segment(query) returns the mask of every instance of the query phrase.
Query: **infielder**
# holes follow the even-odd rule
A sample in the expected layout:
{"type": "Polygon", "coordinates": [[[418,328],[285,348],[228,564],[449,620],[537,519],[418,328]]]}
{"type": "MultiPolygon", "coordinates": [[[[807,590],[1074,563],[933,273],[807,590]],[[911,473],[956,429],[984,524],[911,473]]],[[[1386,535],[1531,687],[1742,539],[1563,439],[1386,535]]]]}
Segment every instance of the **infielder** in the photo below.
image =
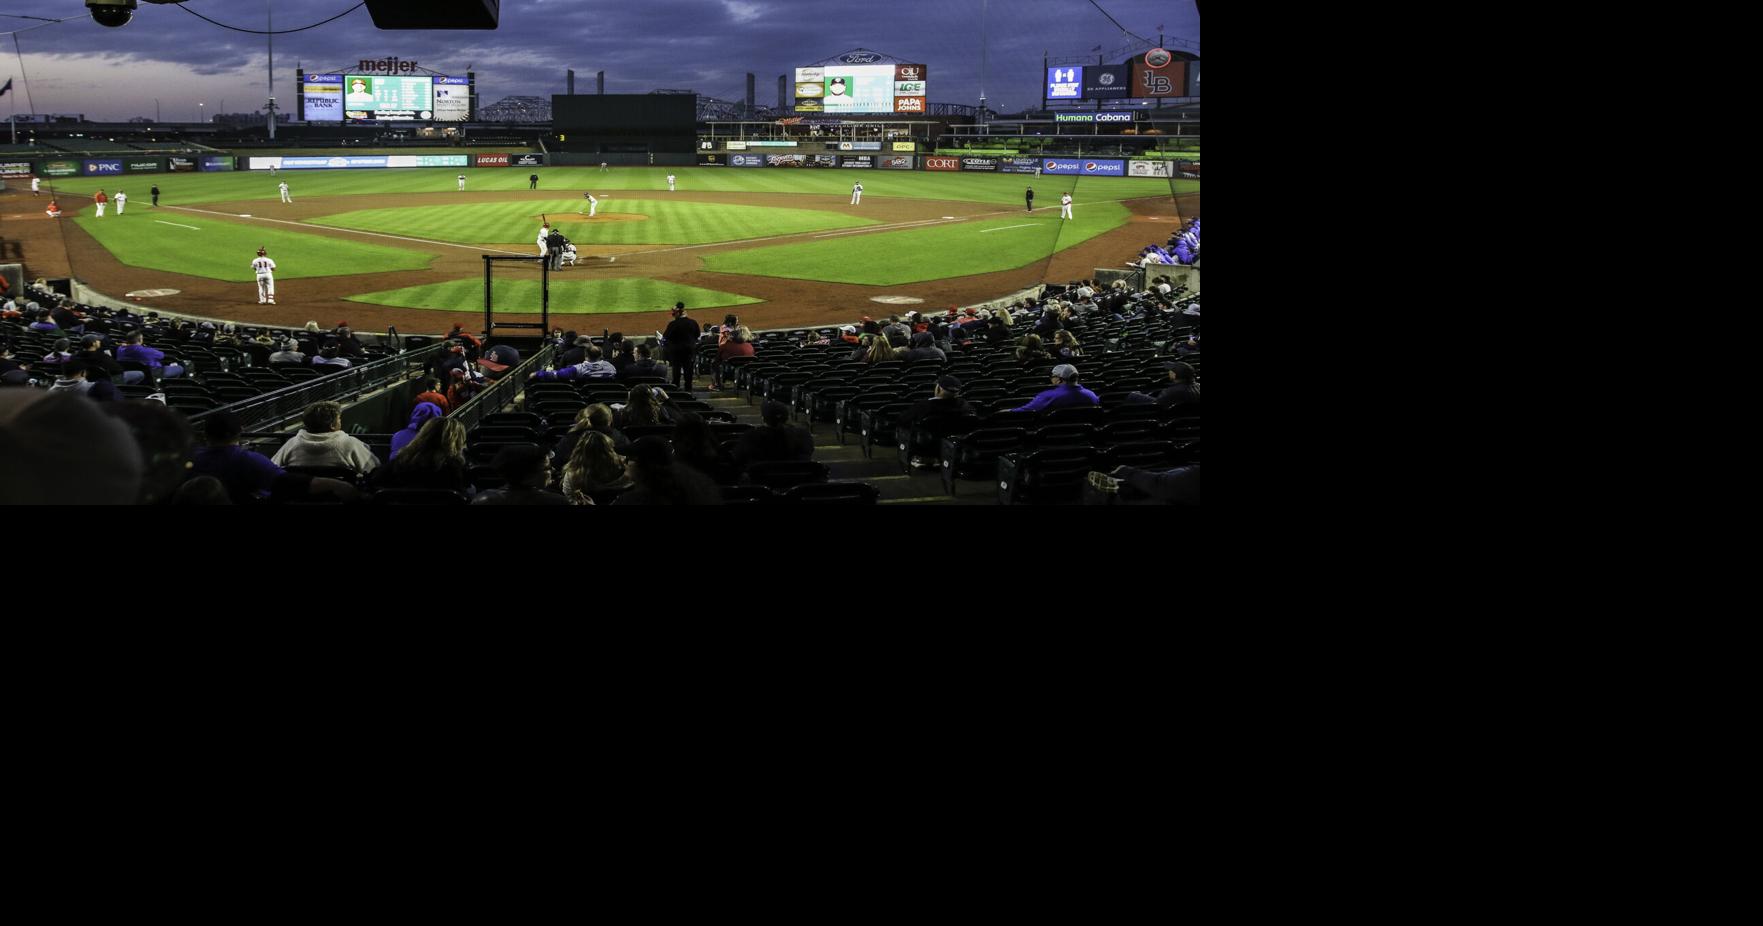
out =
{"type": "Polygon", "coordinates": [[[464,191],[465,187],[466,178],[464,174],[460,174],[457,178],[457,185],[458,191],[464,191]]]}
{"type": "Polygon", "coordinates": [[[279,183],[279,187],[281,202],[287,204],[291,204],[291,198],[288,185],[285,181],[279,183]]]}
{"type": "Polygon", "coordinates": [[[600,165],[600,172],[609,172],[609,166],[607,162],[602,162],[600,165]]]}
{"type": "Polygon", "coordinates": [[[1073,199],[1069,193],[1065,193],[1062,197],[1061,202],[1061,219],[1073,219],[1072,208],[1073,199]]]}
{"type": "Polygon", "coordinates": [[[273,272],[276,268],[275,262],[267,257],[266,248],[260,247],[257,252],[257,256],[251,263],[256,279],[260,304],[275,304],[275,288],[273,272]]]}
{"type": "Polygon", "coordinates": [[[103,217],[105,212],[106,205],[108,202],[108,198],[102,189],[99,189],[94,197],[94,201],[96,205],[96,217],[103,217]]]}
{"type": "Polygon", "coordinates": [[[595,212],[599,201],[591,192],[585,192],[584,196],[588,201],[589,205],[586,215],[591,218],[595,216],[595,212]]]}
{"type": "Polygon", "coordinates": [[[670,192],[675,191],[676,176],[670,173],[666,178],[670,192]]]}
{"type": "Polygon", "coordinates": [[[33,196],[37,196],[39,194],[41,181],[39,177],[33,176],[31,180],[31,187],[33,196]]]}
{"type": "Polygon", "coordinates": [[[860,182],[856,182],[853,187],[852,194],[851,205],[859,205],[863,191],[863,187],[860,182]]]}
{"type": "Polygon", "coordinates": [[[127,200],[126,192],[120,191],[115,195],[116,214],[120,217],[124,212],[127,200]]]}

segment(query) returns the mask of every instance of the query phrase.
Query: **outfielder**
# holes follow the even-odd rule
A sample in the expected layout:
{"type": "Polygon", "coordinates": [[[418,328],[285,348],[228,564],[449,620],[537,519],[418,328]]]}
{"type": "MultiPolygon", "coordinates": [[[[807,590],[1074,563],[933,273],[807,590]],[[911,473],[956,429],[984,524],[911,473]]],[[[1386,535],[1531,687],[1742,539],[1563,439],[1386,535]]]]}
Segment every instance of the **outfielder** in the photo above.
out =
{"type": "Polygon", "coordinates": [[[460,174],[457,178],[458,191],[463,191],[465,188],[465,184],[466,178],[464,174],[460,174]]]}
{"type": "Polygon", "coordinates": [[[41,180],[39,177],[33,176],[31,180],[31,187],[33,196],[39,195],[41,180]]]}
{"type": "Polygon", "coordinates": [[[676,176],[670,173],[666,178],[670,192],[675,191],[676,176]]]}
{"type": "Polygon", "coordinates": [[[1072,208],[1073,199],[1069,193],[1065,193],[1062,197],[1061,202],[1061,219],[1073,219],[1072,208]]]}
{"type": "Polygon", "coordinates": [[[279,187],[281,202],[287,204],[291,204],[291,198],[288,185],[285,181],[279,182],[279,187]]]}
{"type": "Polygon", "coordinates": [[[859,205],[863,191],[863,187],[860,182],[856,182],[853,187],[852,194],[851,205],[859,205]]]}
{"type": "Polygon", "coordinates": [[[120,217],[124,212],[127,200],[126,192],[119,191],[115,196],[116,214],[120,217]]]}
{"type": "Polygon", "coordinates": [[[99,189],[95,195],[94,200],[96,207],[96,217],[103,217],[105,212],[106,205],[108,202],[108,198],[102,189],[99,189]]]}
{"type": "Polygon", "coordinates": [[[275,304],[275,288],[273,272],[276,268],[275,262],[267,257],[266,248],[260,247],[257,252],[257,256],[251,263],[256,279],[260,304],[275,304]]]}
{"type": "Polygon", "coordinates": [[[609,172],[609,167],[607,162],[602,162],[600,165],[600,172],[609,172]]]}
{"type": "Polygon", "coordinates": [[[590,192],[585,192],[584,196],[588,201],[588,207],[587,216],[591,218],[595,216],[599,200],[590,192]]]}

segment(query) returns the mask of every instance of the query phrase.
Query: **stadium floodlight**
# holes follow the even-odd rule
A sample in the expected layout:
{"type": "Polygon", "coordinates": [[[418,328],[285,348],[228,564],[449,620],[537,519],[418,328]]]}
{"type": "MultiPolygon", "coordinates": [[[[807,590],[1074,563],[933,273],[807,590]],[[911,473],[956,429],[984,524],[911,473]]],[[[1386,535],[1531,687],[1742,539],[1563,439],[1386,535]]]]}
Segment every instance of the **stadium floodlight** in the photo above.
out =
{"type": "Polygon", "coordinates": [[[101,25],[112,28],[121,27],[131,21],[133,13],[137,5],[136,0],[85,0],[85,4],[89,10],[94,21],[101,25]]]}

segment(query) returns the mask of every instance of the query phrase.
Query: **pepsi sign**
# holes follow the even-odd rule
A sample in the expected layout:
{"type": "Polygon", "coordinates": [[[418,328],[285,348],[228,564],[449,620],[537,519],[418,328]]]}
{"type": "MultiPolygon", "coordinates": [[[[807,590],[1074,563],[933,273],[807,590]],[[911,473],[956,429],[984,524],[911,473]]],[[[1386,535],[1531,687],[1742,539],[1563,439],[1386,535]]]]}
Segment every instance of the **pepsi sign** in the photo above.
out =
{"type": "Polygon", "coordinates": [[[1042,163],[1042,173],[1052,175],[1077,175],[1082,173],[1083,162],[1078,160],[1052,159],[1044,159],[1042,163]]]}
{"type": "Polygon", "coordinates": [[[1082,174],[1088,176],[1125,176],[1125,161],[1116,159],[1110,160],[1087,160],[1083,162],[1082,174]]]}
{"type": "Polygon", "coordinates": [[[1046,92],[1045,97],[1050,100],[1061,99],[1077,100],[1082,98],[1083,67],[1079,66],[1047,68],[1046,92]]]}

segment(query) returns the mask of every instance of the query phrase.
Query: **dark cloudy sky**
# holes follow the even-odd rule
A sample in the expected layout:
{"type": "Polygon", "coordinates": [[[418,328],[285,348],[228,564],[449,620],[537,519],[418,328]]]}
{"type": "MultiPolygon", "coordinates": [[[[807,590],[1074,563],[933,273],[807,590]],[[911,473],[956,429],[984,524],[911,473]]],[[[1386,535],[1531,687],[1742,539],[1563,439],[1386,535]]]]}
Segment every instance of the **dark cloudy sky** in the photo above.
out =
{"type": "MultiPolygon", "coordinates": [[[[744,96],[744,73],[756,73],[758,102],[775,104],[777,75],[859,46],[927,65],[932,102],[976,103],[980,94],[981,0],[907,0],[841,3],[818,0],[503,0],[500,28],[493,31],[380,31],[364,7],[320,28],[275,38],[275,89],[279,105],[291,105],[296,63],[311,71],[343,68],[361,59],[395,55],[447,74],[475,70],[482,100],[564,92],[565,67],[577,70],[577,92],[592,91],[595,71],[607,71],[607,92],[641,93],[660,88],[687,89],[733,101],[744,96]]],[[[154,115],[156,98],[163,120],[195,120],[197,112],[258,110],[268,95],[264,37],[225,30],[174,6],[141,4],[132,23],[112,30],[83,19],[19,32],[28,97],[11,35],[0,35],[0,82],[16,79],[0,112],[82,113],[95,121],[154,115]]],[[[990,105],[1006,112],[1038,102],[1043,52],[1067,55],[1116,52],[1130,41],[1086,0],[991,0],[986,20],[989,56],[984,88],[990,105]]],[[[1201,31],[1192,0],[1099,0],[1126,29],[1154,40],[1159,26],[1197,51],[1201,31]]],[[[185,5],[223,23],[263,30],[267,0],[191,0],[185,5]]],[[[275,29],[309,25],[347,9],[356,0],[274,0],[275,29]]],[[[55,18],[84,15],[83,0],[0,0],[0,13],[55,18]]],[[[35,21],[0,16],[0,33],[41,25],[35,21]]]]}

